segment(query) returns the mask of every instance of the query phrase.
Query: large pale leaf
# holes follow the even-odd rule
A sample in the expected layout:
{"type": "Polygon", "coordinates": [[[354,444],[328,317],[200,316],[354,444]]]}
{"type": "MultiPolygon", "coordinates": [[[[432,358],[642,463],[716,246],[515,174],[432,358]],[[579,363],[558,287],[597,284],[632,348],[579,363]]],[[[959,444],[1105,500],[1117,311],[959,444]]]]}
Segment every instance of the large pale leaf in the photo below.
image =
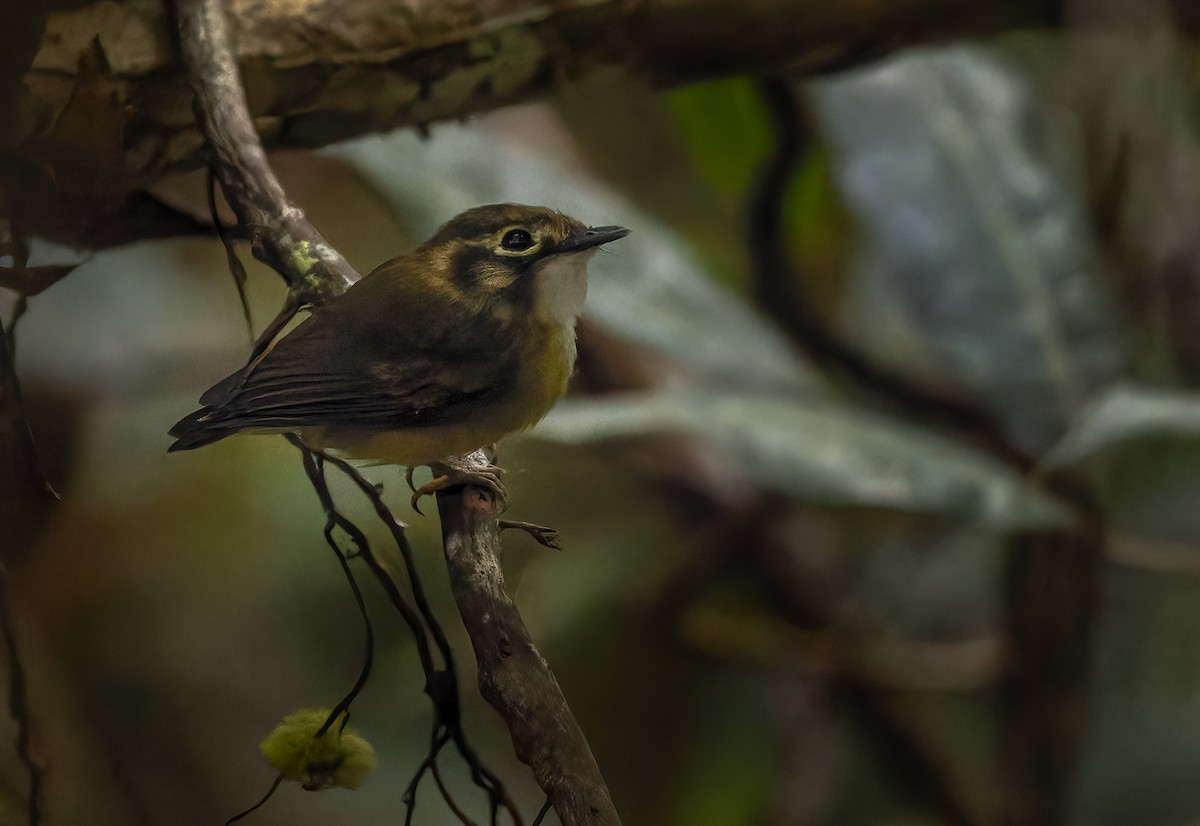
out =
{"type": "Polygon", "coordinates": [[[884,278],[956,382],[969,388],[1000,416],[1015,443],[1035,456],[1050,446],[1090,394],[1115,376],[1120,361],[1116,330],[1100,288],[1092,236],[1079,198],[1060,177],[1036,128],[1040,121],[1039,103],[1029,83],[1016,69],[986,49],[961,47],[914,53],[815,86],[816,108],[833,152],[835,175],[866,236],[862,278],[884,278]]]}
{"type": "Polygon", "coordinates": [[[858,505],[945,514],[968,520],[978,520],[998,529],[1064,527],[1072,524],[1068,511],[1050,496],[1026,483],[1003,464],[930,433],[829,401],[793,397],[721,394],[692,391],[564,401],[532,432],[534,436],[566,443],[587,443],[605,439],[665,431],[684,431],[715,445],[763,485],[809,502],[832,505],[858,505]]]}
{"type": "Polygon", "coordinates": [[[1086,409],[1063,438],[1044,458],[1046,467],[1059,468],[1079,463],[1114,448],[1148,438],[1169,437],[1192,439],[1200,438],[1200,395],[1167,389],[1118,386],[1107,392],[1086,409]]]}
{"type": "Polygon", "coordinates": [[[620,224],[630,227],[634,233],[604,251],[592,262],[587,315],[615,334],[653,348],[719,381],[741,386],[811,388],[817,383],[780,335],[737,296],[712,284],[698,259],[677,236],[627,202],[549,155],[536,155],[500,135],[457,125],[438,126],[433,140],[424,141],[407,132],[339,147],[336,152],[368,175],[419,235],[426,235],[458,211],[484,203],[511,201],[547,205],[593,224],[620,224]]]}

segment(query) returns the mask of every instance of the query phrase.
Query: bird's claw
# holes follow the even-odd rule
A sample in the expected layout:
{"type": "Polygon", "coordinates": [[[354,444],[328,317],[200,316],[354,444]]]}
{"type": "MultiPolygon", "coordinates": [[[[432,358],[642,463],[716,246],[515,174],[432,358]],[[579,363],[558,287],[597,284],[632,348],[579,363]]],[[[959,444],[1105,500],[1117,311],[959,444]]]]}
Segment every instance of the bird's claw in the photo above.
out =
{"type": "Polygon", "coordinates": [[[436,466],[434,479],[418,488],[414,486],[412,467],[407,470],[406,479],[412,492],[410,504],[418,514],[424,515],[419,506],[420,498],[440,491],[467,486],[482,488],[500,504],[501,513],[507,509],[507,493],[502,482],[503,470],[497,466],[491,465],[466,469],[440,464],[436,466]]]}
{"type": "Polygon", "coordinates": [[[528,534],[541,545],[556,550],[563,550],[558,543],[559,532],[555,529],[527,522],[500,519],[499,524],[500,530],[515,529],[520,530],[528,534]]]}

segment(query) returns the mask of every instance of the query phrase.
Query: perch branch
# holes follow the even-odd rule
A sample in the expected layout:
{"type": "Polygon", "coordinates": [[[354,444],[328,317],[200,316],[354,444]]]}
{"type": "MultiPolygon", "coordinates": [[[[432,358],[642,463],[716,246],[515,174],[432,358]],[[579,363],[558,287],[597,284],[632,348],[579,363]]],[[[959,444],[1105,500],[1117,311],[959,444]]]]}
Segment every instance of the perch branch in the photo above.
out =
{"type": "Polygon", "coordinates": [[[564,826],[617,826],[621,823],[587,741],[545,660],[539,654],[514,604],[506,594],[500,560],[497,503],[477,488],[438,492],[437,501],[442,524],[443,543],[454,596],[476,653],[480,692],[499,712],[509,727],[518,759],[530,766],[536,779],[548,797],[564,826]]]}

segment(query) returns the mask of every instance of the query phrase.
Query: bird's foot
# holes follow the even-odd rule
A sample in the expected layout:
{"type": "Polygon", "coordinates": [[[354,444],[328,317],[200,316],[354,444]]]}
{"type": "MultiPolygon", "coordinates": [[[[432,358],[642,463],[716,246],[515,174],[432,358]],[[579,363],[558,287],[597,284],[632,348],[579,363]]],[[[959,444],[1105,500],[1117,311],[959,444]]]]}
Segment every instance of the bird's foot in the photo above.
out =
{"type": "Polygon", "coordinates": [[[513,529],[524,531],[540,544],[551,549],[562,550],[558,542],[559,532],[555,529],[527,522],[500,519],[499,524],[500,530],[513,529]]]}
{"type": "Polygon", "coordinates": [[[494,498],[501,505],[501,512],[507,508],[507,493],[502,482],[504,470],[486,461],[475,461],[479,453],[466,457],[449,457],[429,466],[434,474],[434,478],[420,487],[415,486],[413,480],[413,467],[406,470],[406,480],[412,492],[410,503],[416,512],[423,515],[419,506],[420,498],[445,490],[467,486],[481,488],[494,498]]]}

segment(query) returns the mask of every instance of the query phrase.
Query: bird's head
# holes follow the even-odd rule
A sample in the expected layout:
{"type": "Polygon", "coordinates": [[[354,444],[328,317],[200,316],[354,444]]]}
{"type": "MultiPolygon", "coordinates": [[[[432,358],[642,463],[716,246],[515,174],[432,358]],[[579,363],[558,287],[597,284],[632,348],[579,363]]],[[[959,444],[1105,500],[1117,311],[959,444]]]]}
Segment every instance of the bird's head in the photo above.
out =
{"type": "Polygon", "coordinates": [[[415,252],[429,261],[460,299],[479,312],[486,312],[501,322],[526,318],[548,324],[571,324],[582,311],[586,292],[586,264],[601,244],[624,237],[630,231],[618,226],[589,227],[559,212],[542,207],[513,204],[479,206],[455,216],[415,252]]]}

